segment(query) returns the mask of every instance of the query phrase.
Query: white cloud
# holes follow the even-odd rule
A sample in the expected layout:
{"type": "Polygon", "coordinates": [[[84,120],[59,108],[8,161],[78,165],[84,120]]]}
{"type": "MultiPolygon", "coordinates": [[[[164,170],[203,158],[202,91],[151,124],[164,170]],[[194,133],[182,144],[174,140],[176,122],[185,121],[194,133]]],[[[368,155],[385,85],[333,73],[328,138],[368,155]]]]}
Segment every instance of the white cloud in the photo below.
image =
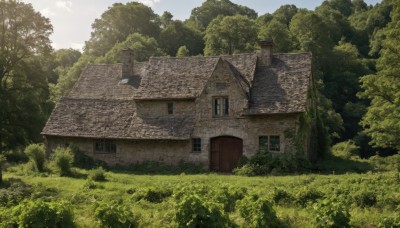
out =
{"type": "Polygon", "coordinates": [[[140,2],[146,5],[151,7],[155,5],[157,3],[161,1],[159,0],[138,0],[138,2],[140,2]]]}
{"type": "Polygon", "coordinates": [[[48,8],[43,8],[45,9],[40,10],[40,12],[43,16],[48,17],[54,16],[57,15],[48,8]]]}
{"type": "Polygon", "coordinates": [[[80,51],[84,50],[83,49],[84,44],[80,43],[72,43],[71,41],[70,46],[70,47],[74,49],[78,49],[80,51]]]}
{"type": "Polygon", "coordinates": [[[56,5],[57,7],[65,10],[71,12],[72,4],[72,2],[70,1],[64,1],[60,0],[56,2],[56,5]]]}

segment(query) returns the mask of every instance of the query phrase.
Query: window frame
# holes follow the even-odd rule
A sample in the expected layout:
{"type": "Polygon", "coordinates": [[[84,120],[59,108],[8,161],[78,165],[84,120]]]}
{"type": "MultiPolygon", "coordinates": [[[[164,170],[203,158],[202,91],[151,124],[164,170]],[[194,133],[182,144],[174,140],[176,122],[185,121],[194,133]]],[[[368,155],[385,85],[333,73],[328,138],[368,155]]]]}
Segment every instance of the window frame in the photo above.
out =
{"type": "Polygon", "coordinates": [[[212,100],[212,116],[215,117],[228,117],[229,115],[229,105],[230,105],[228,96],[220,96],[216,97],[213,97],[212,100]]]}
{"type": "Polygon", "coordinates": [[[259,150],[265,148],[270,152],[274,153],[278,153],[281,152],[281,139],[280,135],[259,135],[258,138],[258,144],[259,150]],[[266,139],[265,145],[262,145],[261,138],[264,138],[264,140],[266,139]],[[278,139],[277,140],[277,143],[275,140],[274,144],[271,139],[271,137],[275,138],[274,140],[278,139]]]}
{"type": "Polygon", "coordinates": [[[116,154],[117,150],[117,145],[115,141],[114,140],[104,139],[98,139],[94,141],[94,154],[116,154]],[[99,145],[101,145],[101,149],[98,148],[99,145]]]}
{"type": "Polygon", "coordinates": [[[202,151],[202,142],[201,138],[192,138],[192,153],[201,153],[202,151]]]}

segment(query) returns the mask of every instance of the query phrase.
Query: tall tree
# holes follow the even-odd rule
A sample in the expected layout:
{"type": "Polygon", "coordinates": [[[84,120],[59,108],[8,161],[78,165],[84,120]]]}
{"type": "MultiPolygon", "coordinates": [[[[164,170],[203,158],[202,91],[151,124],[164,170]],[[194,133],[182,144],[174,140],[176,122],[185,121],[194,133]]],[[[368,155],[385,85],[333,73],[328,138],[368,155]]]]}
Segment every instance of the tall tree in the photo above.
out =
{"type": "Polygon", "coordinates": [[[34,10],[32,6],[18,1],[11,0],[9,1],[0,1],[0,113],[0,156],[4,150],[11,149],[28,142],[38,140],[40,131],[44,124],[46,112],[46,102],[48,95],[47,76],[43,68],[43,64],[46,60],[44,56],[48,55],[51,51],[49,36],[52,32],[52,27],[49,20],[34,10]]]}
{"type": "Polygon", "coordinates": [[[94,61],[97,63],[109,63],[107,64],[116,63],[120,63],[120,58],[121,50],[125,48],[131,48],[134,52],[136,61],[147,61],[152,56],[160,56],[164,54],[158,46],[157,42],[154,38],[145,36],[138,33],[134,33],[129,35],[125,41],[116,44],[111,50],[106,53],[104,57],[99,57],[94,61]]]}
{"type": "Polygon", "coordinates": [[[205,39],[205,55],[209,55],[232,54],[236,53],[254,51],[257,39],[257,30],[256,25],[254,20],[252,20],[245,16],[239,15],[234,16],[228,16],[224,17],[220,16],[213,20],[207,28],[204,39],[205,39]]]}
{"type": "Polygon", "coordinates": [[[391,16],[392,21],[390,22],[385,30],[385,38],[382,43],[381,57],[378,59],[377,66],[378,71],[377,74],[365,76],[361,79],[362,87],[364,90],[360,95],[371,100],[371,104],[361,122],[366,132],[372,139],[371,143],[376,146],[387,148],[392,148],[400,150],[400,76],[400,67],[399,63],[400,55],[400,0],[393,0],[394,7],[391,16]]]}
{"type": "Polygon", "coordinates": [[[274,19],[266,26],[261,27],[258,37],[261,39],[268,37],[272,37],[274,41],[274,51],[276,52],[280,52],[284,53],[289,52],[293,50],[292,47],[293,40],[286,24],[284,24],[275,19],[274,19]]]}
{"type": "Polygon", "coordinates": [[[161,32],[159,42],[160,46],[167,54],[174,57],[178,50],[180,46],[185,46],[191,51],[190,54],[195,55],[202,54],[204,47],[204,43],[202,34],[197,30],[193,29],[186,25],[182,21],[176,20],[167,25],[161,32]]]}
{"type": "Polygon", "coordinates": [[[298,11],[298,8],[294,5],[284,5],[279,8],[272,14],[274,18],[278,20],[280,22],[288,26],[290,23],[290,22],[294,15],[296,15],[298,11]]]}
{"type": "Polygon", "coordinates": [[[145,35],[157,38],[160,30],[157,18],[159,17],[152,11],[152,9],[140,3],[134,2],[130,2],[126,4],[115,3],[106,11],[102,14],[100,19],[96,19],[92,26],[92,30],[91,37],[85,44],[84,50],[86,54],[97,56],[102,56],[113,47],[116,43],[124,41],[128,35],[136,32],[145,35]]]}
{"type": "Polygon", "coordinates": [[[197,23],[197,27],[202,31],[204,31],[213,19],[219,16],[233,16],[238,14],[246,16],[252,19],[257,19],[257,14],[254,10],[247,7],[235,4],[228,0],[206,0],[201,6],[193,9],[190,17],[187,22],[192,25],[197,23]]]}

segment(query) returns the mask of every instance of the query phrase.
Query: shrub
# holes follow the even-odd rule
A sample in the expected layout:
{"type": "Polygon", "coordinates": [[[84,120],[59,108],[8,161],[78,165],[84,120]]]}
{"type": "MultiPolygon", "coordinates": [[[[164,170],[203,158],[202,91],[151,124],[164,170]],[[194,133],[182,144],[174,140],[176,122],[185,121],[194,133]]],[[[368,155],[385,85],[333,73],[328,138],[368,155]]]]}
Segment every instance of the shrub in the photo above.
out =
{"type": "Polygon", "coordinates": [[[393,216],[383,218],[381,222],[378,225],[379,228],[400,228],[400,213],[397,213],[393,216]]]}
{"type": "Polygon", "coordinates": [[[275,188],[272,194],[272,201],[276,204],[290,204],[294,200],[292,195],[287,192],[283,189],[275,188]]]}
{"type": "Polygon", "coordinates": [[[60,173],[61,176],[70,175],[71,173],[71,168],[73,163],[74,157],[73,153],[72,152],[69,148],[57,148],[54,152],[53,156],[52,157],[52,161],[60,173]]]}
{"type": "Polygon", "coordinates": [[[106,179],[105,175],[105,171],[102,167],[98,167],[100,168],[93,169],[88,172],[88,178],[89,180],[98,181],[105,181],[106,179]]]}
{"type": "Polygon", "coordinates": [[[95,217],[99,222],[101,227],[130,228],[138,227],[138,219],[132,212],[130,208],[125,205],[121,202],[113,201],[109,203],[103,203],[98,205],[95,211],[95,217]]]}
{"type": "Polygon", "coordinates": [[[244,176],[255,176],[256,174],[255,170],[255,166],[251,164],[246,164],[242,166],[234,169],[233,172],[235,175],[244,176]]]}
{"type": "Polygon", "coordinates": [[[242,155],[239,160],[238,163],[237,168],[240,168],[244,166],[245,165],[249,164],[250,161],[249,157],[248,159],[245,155],[242,155]]]}
{"type": "Polygon", "coordinates": [[[282,227],[281,221],[277,218],[276,213],[272,207],[272,205],[266,200],[259,197],[255,195],[251,195],[246,197],[240,201],[238,205],[240,214],[248,224],[245,224],[249,227],[256,227],[254,228],[263,227],[282,227]]]}
{"type": "Polygon", "coordinates": [[[172,190],[164,188],[157,188],[159,189],[153,188],[150,188],[146,189],[141,189],[135,192],[132,198],[134,201],[138,201],[142,199],[146,200],[153,203],[161,203],[166,198],[171,196],[172,194],[172,190]]]}
{"type": "Polygon", "coordinates": [[[68,147],[72,152],[74,156],[73,166],[85,169],[92,169],[96,167],[107,167],[107,165],[104,161],[98,160],[96,160],[91,157],[86,155],[83,151],[79,150],[79,147],[73,144],[70,144],[68,147]]]}
{"type": "Polygon", "coordinates": [[[350,215],[347,208],[344,207],[340,200],[335,198],[331,199],[326,199],[317,203],[313,206],[316,216],[315,215],[316,227],[320,228],[333,227],[331,228],[338,227],[350,227],[349,223],[350,221],[350,215]]]}
{"type": "Polygon", "coordinates": [[[359,146],[356,145],[355,141],[351,140],[349,140],[347,141],[341,142],[334,145],[333,145],[331,149],[331,153],[335,156],[340,157],[345,159],[349,159],[351,156],[355,156],[359,154],[359,146]]]}
{"type": "Polygon", "coordinates": [[[222,205],[212,202],[208,201],[207,199],[203,198],[196,194],[186,194],[177,202],[175,208],[176,212],[174,217],[174,221],[177,227],[193,227],[191,228],[199,227],[231,227],[232,224],[229,219],[228,215],[223,211],[222,205]]]}
{"type": "Polygon", "coordinates": [[[318,199],[322,198],[323,194],[320,192],[314,189],[311,189],[306,187],[297,192],[297,193],[295,196],[295,202],[299,205],[304,207],[307,206],[308,203],[315,203],[318,199]]]}
{"type": "Polygon", "coordinates": [[[25,148],[25,153],[34,164],[37,170],[37,171],[42,172],[44,171],[44,165],[46,156],[45,155],[45,148],[43,144],[31,144],[25,148]]]}
{"type": "Polygon", "coordinates": [[[8,188],[0,189],[0,206],[9,206],[18,204],[21,201],[26,198],[30,197],[32,193],[32,187],[22,182],[12,182],[8,188]]]}
{"type": "Polygon", "coordinates": [[[19,227],[75,227],[73,220],[73,216],[71,206],[68,202],[64,201],[47,203],[40,200],[32,201],[27,199],[13,209],[13,220],[17,223],[19,227]]]}
{"type": "Polygon", "coordinates": [[[369,207],[374,206],[377,202],[377,200],[375,192],[369,191],[360,191],[356,193],[355,193],[353,197],[354,201],[358,207],[369,207]]]}
{"type": "Polygon", "coordinates": [[[235,210],[236,202],[244,198],[246,193],[247,193],[247,189],[245,188],[236,188],[231,186],[225,185],[213,191],[212,192],[211,198],[215,201],[222,204],[225,212],[231,212],[235,210]]]}

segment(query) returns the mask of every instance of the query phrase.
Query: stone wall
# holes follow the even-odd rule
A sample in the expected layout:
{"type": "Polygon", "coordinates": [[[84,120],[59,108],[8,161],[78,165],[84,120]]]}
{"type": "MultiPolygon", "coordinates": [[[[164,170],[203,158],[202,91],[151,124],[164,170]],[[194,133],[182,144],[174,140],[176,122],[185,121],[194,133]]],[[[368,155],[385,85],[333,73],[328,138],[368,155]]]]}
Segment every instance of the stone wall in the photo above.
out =
{"type": "Polygon", "coordinates": [[[116,144],[117,149],[116,153],[104,154],[99,154],[94,152],[95,139],[72,138],[66,137],[57,137],[47,136],[46,139],[49,152],[53,151],[56,147],[64,147],[69,144],[74,144],[78,146],[80,150],[85,152],[85,154],[95,159],[103,160],[110,165],[127,165],[147,161],[155,161],[171,165],[176,165],[181,161],[190,161],[195,162],[198,160],[190,160],[188,152],[191,150],[191,145],[190,141],[173,141],[151,140],[113,140],[116,144]]]}

